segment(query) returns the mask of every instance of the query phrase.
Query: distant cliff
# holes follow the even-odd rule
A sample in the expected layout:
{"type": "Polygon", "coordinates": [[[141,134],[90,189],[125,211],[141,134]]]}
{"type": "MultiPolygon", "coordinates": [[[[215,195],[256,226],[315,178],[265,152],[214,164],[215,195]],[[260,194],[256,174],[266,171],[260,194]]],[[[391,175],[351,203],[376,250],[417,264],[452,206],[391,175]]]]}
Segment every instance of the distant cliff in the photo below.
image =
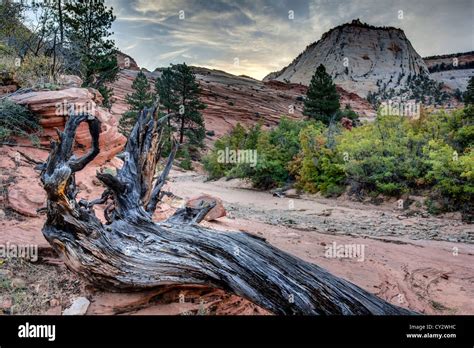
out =
{"type": "Polygon", "coordinates": [[[447,86],[453,90],[458,89],[462,91],[466,90],[469,79],[474,75],[474,51],[469,52],[432,56],[423,58],[431,74],[430,77],[438,82],[442,82],[447,86]]]}

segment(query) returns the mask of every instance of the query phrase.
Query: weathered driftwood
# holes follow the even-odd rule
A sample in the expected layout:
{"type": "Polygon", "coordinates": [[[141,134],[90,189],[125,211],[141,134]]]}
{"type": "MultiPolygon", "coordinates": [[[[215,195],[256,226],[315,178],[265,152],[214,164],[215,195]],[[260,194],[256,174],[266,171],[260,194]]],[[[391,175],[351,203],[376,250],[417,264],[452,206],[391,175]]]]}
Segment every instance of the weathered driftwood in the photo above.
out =
{"type": "Polygon", "coordinates": [[[99,120],[88,115],[71,115],[63,132],[58,132],[60,141],[54,142],[47,162],[41,166],[41,178],[48,197],[46,222],[43,229],[44,236],[62,257],[69,268],[98,286],[106,289],[132,291],[177,284],[198,284],[222,289],[236,294],[276,314],[408,314],[413,313],[393,305],[349,282],[334,276],[316,265],[304,261],[272,246],[263,239],[248,233],[216,231],[197,225],[212,207],[204,206],[200,209],[183,208],[165,222],[152,222],[152,215],[161,197],[165,194],[162,190],[173,161],[177,147],[173,149],[160,176],[155,179],[155,170],[161,155],[162,119],[158,120],[156,108],[142,112],[130,135],[123,155],[124,163],[115,176],[107,173],[98,173],[97,177],[107,186],[101,198],[90,202],[76,199],[77,192],[74,173],[84,168],[99,152],[99,120]],[[92,138],[92,148],[88,154],[79,158],[73,155],[74,133],[81,122],[87,122],[92,138]],[[109,203],[103,212],[108,222],[104,224],[95,216],[93,206],[100,203],[109,203]]]}

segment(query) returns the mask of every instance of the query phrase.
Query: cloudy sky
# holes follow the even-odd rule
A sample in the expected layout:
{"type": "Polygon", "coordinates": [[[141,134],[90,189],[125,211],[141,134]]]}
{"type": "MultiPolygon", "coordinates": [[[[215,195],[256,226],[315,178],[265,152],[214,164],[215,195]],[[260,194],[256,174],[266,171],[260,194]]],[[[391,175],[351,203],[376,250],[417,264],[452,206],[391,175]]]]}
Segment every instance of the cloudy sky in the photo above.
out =
{"type": "Polygon", "coordinates": [[[151,70],[174,63],[181,63],[218,69],[237,74],[244,74],[260,79],[270,72],[280,69],[290,63],[307,45],[320,39],[322,34],[333,27],[357,18],[372,25],[393,26],[402,28],[418,53],[423,56],[469,51],[474,50],[474,0],[263,0],[105,0],[109,6],[113,6],[117,19],[113,27],[116,43],[120,50],[132,56],[140,66],[151,70]]]}

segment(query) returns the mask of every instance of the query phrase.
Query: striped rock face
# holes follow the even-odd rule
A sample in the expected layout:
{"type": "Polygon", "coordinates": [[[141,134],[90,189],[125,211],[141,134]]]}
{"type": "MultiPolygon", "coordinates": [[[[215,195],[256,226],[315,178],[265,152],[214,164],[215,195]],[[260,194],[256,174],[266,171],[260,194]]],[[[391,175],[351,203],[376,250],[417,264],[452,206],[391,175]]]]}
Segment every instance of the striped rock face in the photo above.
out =
{"type": "MultiPolygon", "coordinates": [[[[93,89],[79,88],[67,88],[67,89],[56,91],[37,91],[21,94],[11,97],[14,102],[26,106],[36,115],[40,118],[39,122],[43,130],[40,138],[42,145],[48,145],[51,139],[57,139],[56,128],[63,129],[69,113],[72,110],[77,113],[85,112],[95,116],[101,121],[100,146],[101,152],[97,158],[95,159],[96,163],[102,163],[112,158],[121,151],[127,139],[117,131],[117,120],[105,109],[100,106],[101,101],[99,93],[93,89]]],[[[88,129],[86,124],[82,124],[79,128],[75,139],[78,153],[89,150],[91,140],[88,129]]]]}
{"type": "MultiPolygon", "coordinates": [[[[222,71],[198,67],[193,67],[196,78],[201,87],[200,100],[208,106],[202,112],[205,122],[206,130],[212,132],[206,138],[206,144],[210,144],[227,133],[238,123],[246,127],[251,127],[260,122],[263,128],[275,127],[283,116],[293,119],[305,118],[302,114],[303,108],[303,97],[307,92],[307,86],[296,83],[286,83],[275,80],[264,82],[243,76],[238,76],[222,71]]],[[[138,72],[130,69],[123,69],[118,73],[117,80],[108,85],[113,89],[114,102],[110,111],[118,121],[122,114],[127,111],[129,107],[126,101],[126,95],[133,93],[132,84],[138,72]]],[[[355,93],[349,92],[338,86],[338,92],[341,98],[341,104],[343,108],[347,103],[363,119],[371,120],[375,117],[376,113],[372,106],[366,100],[355,93]]],[[[158,69],[153,72],[145,72],[151,86],[154,86],[156,79],[162,75],[158,69]]]]}

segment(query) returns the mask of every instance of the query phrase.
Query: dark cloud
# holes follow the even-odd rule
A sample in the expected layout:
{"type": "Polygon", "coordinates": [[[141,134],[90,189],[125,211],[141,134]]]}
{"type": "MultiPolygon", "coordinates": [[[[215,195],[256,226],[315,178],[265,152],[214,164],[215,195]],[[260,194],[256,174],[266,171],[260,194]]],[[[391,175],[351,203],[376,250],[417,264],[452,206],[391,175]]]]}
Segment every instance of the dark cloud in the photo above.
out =
{"type": "Polygon", "coordinates": [[[356,18],[374,25],[401,27],[420,55],[424,56],[474,50],[474,29],[473,24],[474,0],[354,0],[323,0],[319,1],[299,0],[168,0],[107,0],[108,5],[113,5],[117,18],[114,28],[116,42],[120,49],[134,57],[140,65],[152,70],[157,67],[185,61],[189,64],[216,68],[239,74],[245,74],[259,78],[290,63],[307,45],[319,39],[323,33],[333,27],[356,18]],[[289,14],[294,14],[293,20],[289,14]]]}

